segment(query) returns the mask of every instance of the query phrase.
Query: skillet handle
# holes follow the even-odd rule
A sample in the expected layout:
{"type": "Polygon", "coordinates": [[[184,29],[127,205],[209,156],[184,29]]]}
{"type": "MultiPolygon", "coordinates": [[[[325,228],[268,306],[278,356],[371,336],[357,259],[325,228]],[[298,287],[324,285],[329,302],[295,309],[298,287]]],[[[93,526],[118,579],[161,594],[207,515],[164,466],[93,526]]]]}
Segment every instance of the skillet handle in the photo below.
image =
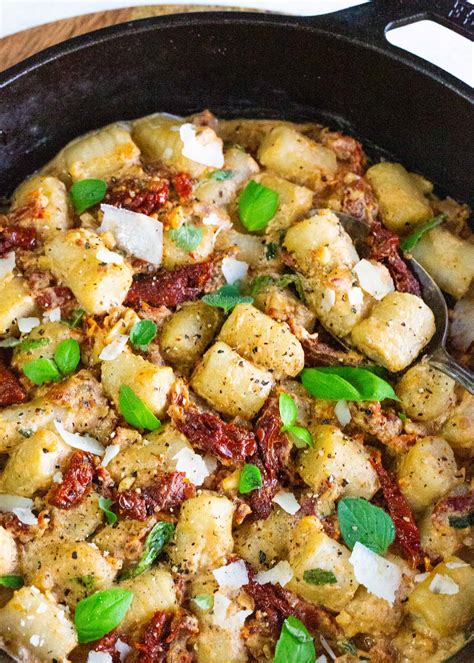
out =
{"type": "MultiPolygon", "coordinates": [[[[337,30],[342,34],[356,38],[362,38],[365,42],[377,47],[381,47],[385,50],[394,48],[385,40],[385,32],[392,28],[408,24],[423,19],[431,19],[449,28],[455,32],[471,40],[473,39],[474,5],[465,0],[371,0],[370,2],[326,15],[309,17],[306,20],[317,28],[328,28],[332,30],[337,30]]],[[[416,56],[407,53],[412,59],[416,56]]]]}

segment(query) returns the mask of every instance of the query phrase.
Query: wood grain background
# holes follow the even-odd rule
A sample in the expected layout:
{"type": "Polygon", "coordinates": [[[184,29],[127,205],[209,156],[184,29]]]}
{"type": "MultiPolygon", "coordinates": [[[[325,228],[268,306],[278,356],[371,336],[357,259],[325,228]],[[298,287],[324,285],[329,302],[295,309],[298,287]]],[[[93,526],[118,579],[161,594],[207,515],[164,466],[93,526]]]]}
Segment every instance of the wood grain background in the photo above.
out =
{"type": "Polygon", "coordinates": [[[78,35],[122,22],[148,17],[196,11],[209,11],[213,10],[228,11],[245,11],[236,7],[221,7],[217,5],[176,5],[144,6],[104,11],[66,19],[46,24],[11,35],[0,40],[0,71],[5,69],[47,47],[78,35]]]}

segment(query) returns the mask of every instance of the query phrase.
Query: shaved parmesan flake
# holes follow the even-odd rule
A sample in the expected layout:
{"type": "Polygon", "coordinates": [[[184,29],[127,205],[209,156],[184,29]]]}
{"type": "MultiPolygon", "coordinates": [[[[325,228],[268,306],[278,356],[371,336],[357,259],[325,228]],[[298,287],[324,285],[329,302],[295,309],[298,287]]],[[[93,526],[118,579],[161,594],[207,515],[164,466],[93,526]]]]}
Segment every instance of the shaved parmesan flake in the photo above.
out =
{"type": "Polygon", "coordinates": [[[197,486],[200,486],[209,475],[208,468],[204,459],[199,454],[195,453],[192,449],[185,447],[178,452],[172,459],[176,461],[176,471],[183,472],[190,481],[197,486]]]}
{"type": "Polygon", "coordinates": [[[198,127],[190,123],[186,123],[180,126],[180,137],[183,143],[183,147],[181,152],[183,156],[191,160],[204,165],[216,168],[220,168],[224,165],[223,142],[210,127],[198,127]]]}
{"type": "Polygon", "coordinates": [[[273,583],[278,583],[283,587],[292,579],[294,574],[289,562],[285,561],[279,561],[274,567],[267,571],[261,571],[257,573],[254,579],[258,584],[273,583]]]}
{"type": "Polygon", "coordinates": [[[96,253],[96,257],[101,263],[108,264],[123,264],[124,261],[123,256],[115,252],[109,250],[105,248],[99,248],[96,253]]]}
{"type": "Polygon", "coordinates": [[[315,663],[327,663],[327,657],[325,655],[321,655],[316,659],[315,663]]]}
{"type": "Polygon", "coordinates": [[[436,573],[433,578],[429,586],[429,590],[434,594],[453,595],[457,594],[459,591],[459,586],[449,576],[442,574],[436,573]]]}
{"type": "Polygon", "coordinates": [[[331,659],[336,660],[336,655],[323,635],[319,635],[321,644],[326,651],[330,657],[331,659]]]}
{"type": "Polygon", "coordinates": [[[57,420],[54,421],[56,430],[64,441],[70,446],[93,454],[104,456],[105,450],[100,442],[94,438],[88,435],[82,435],[75,433],[68,432],[63,426],[61,422],[57,420]]]}
{"type": "Polygon", "coordinates": [[[342,427],[343,427],[350,423],[351,419],[351,413],[346,401],[344,400],[339,400],[336,404],[334,411],[337,418],[342,427]]]}
{"type": "Polygon", "coordinates": [[[14,251],[7,253],[4,258],[0,259],[0,279],[2,279],[9,275],[14,269],[16,264],[15,259],[15,252],[14,251]]]}
{"type": "Polygon", "coordinates": [[[111,232],[117,243],[118,247],[129,254],[155,265],[161,265],[163,249],[163,226],[161,222],[146,215],[105,204],[101,204],[103,215],[102,223],[98,230],[98,233],[111,232]]]}
{"type": "Polygon", "coordinates": [[[329,312],[333,307],[335,303],[336,299],[336,295],[335,291],[331,288],[325,288],[323,291],[321,300],[320,307],[324,312],[329,312]]]}
{"type": "Polygon", "coordinates": [[[297,501],[293,493],[285,491],[279,491],[274,497],[272,501],[277,504],[286,512],[293,515],[300,509],[300,505],[297,501]]]}
{"type": "Polygon", "coordinates": [[[414,581],[417,583],[423,582],[425,580],[430,576],[430,573],[428,572],[424,572],[426,573],[421,573],[414,576],[414,581]]]}
{"type": "Polygon", "coordinates": [[[369,592],[393,605],[396,592],[400,584],[402,577],[401,569],[395,564],[387,560],[372,551],[359,542],[356,542],[349,560],[353,567],[356,580],[365,587],[369,592]]]}
{"type": "Polygon", "coordinates": [[[245,278],[248,272],[249,264],[243,261],[240,261],[231,257],[225,257],[222,262],[222,272],[225,278],[227,283],[232,284],[245,278]]]}
{"type": "Polygon", "coordinates": [[[27,525],[36,525],[38,522],[37,517],[32,513],[33,501],[31,499],[15,495],[5,494],[0,494],[0,512],[12,512],[23,523],[27,525]]]}
{"type": "Polygon", "coordinates": [[[217,459],[211,455],[208,454],[204,456],[204,461],[206,465],[208,472],[208,474],[211,474],[216,470],[217,466],[217,459]]]}
{"type": "Polygon", "coordinates": [[[35,317],[25,317],[21,318],[18,318],[17,322],[19,331],[22,333],[27,333],[31,332],[33,328],[34,328],[40,324],[39,318],[35,317]]]}
{"type": "Polygon", "coordinates": [[[90,651],[87,659],[87,663],[112,663],[113,661],[111,654],[104,652],[90,651]]]}
{"type": "Polygon", "coordinates": [[[363,294],[362,290],[358,287],[351,287],[348,293],[348,299],[349,303],[353,306],[358,306],[362,304],[363,302],[363,294]]]}
{"type": "Polygon", "coordinates": [[[105,361],[110,361],[116,359],[124,350],[129,339],[128,335],[118,334],[114,340],[103,348],[99,356],[99,359],[105,361]]]}
{"type": "Polygon", "coordinates": [[[448,562],[447,561],[446,566],[448,569],[454,569],[468,567],[470,565],[464,562],[448,562]]]}
{"type": "Polygon", "coordinates": [[[221,230],[225,228],[229,228],[233,226],[230,220],[227,216],[223,216],[222,212],[220,213],[212,212],[202,217],[202,222],[204,225],[215,226],[221,230]]]}
{"type": "Polygon", "coordinates": [[[56,471],[58,472],[55,472],[52,479],[54,483],[61,483],[63,479],[63,473],[60,471],[56,471]]]}
{"type": "Polygon", "coordinates": [[[214,624],[225,629],[239,629],[243,627],[245,620],[253,611],[251,610],[241,610],[229,615],[228,613],[232,603],[225,595],[218,591],[214,595],[213,620],[214,624]]]}
{"type": "Polygon", "coordinates": [[[113,458],[115,458],[120,451],[120,446],[116,444],[112,444],[108,446],[107,446],[101,463],[102,467],[106,467],[110,462],[113,458]]]}
{"type": "Polygon", "coordinates": [[[56,307],[46,312],[43,316],[43,320],[49,321],[52,322],[59,322],[61,319],[61,311],[60,307],[56,307]]]}
{"type": "Polygon", "coordinates": [[[247,569],[243,560],[239,560],[213,570],[213,574],[218,583],[221,588],[234,589],[240,589],[243,585],[248,584],[249,580],[247,569]]]}
{"type": "Polygon", "coordinates": [[[121,663],[126,659],[127,655],[131,653],[133,650],[133,648],[123,641],[119,639],[118,639],[115,645],[115,649],[119,654],[121,663]]]}
{"type": "Polygon", "coordinates": [[[353,273],[357,276],[358,281],[362,289],[377,300],[383,299],[386,295],[395,290],[393,281],[388,270],[383,264],[363,259],[357,263],[353,269],[353,273]]]}
{"type": "Polygon", "coordinates": [[[12,513],[18,517],[19,521],[27,525],[37,525],[38,521],[37,517],[33,514],[31,510],[26,508],[12,508],[12,513]]]}

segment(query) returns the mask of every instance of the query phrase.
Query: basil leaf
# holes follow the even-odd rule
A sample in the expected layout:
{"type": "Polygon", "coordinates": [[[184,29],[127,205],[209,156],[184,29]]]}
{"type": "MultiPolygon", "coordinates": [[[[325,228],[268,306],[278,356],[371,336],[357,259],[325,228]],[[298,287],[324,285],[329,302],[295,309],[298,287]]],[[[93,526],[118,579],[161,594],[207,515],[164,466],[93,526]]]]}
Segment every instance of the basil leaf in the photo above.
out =
{"type": "Polygon", "coordinates": [[[214,596],[210,594],[200,594],[195,596],[192,600],[198,607],[204,610],[208,610],[214,607],[214,596]]]}
{"type": "Polygon", "coordinates": [[[222,308],[227,313],[234,308],[237,304],[246,303],[252,303],[254,299],[250,296],[243,296],[240,294],[240,290],[238,286],[234,284],[228,284],[221,287],[217,290],[209,294],[202,297],[202,301],[211,306],[222,308]]]}
{"type": "Polygon", "coordinates": [[[383,554],[394,540],[395,536],[395,528],[391,517],[382,509],[372,504],[363,498],[356,498],[344,497],[339,501],[337,510],[340,529],[343,538],[347,546],[352,550],[356,542],[360,542],[377,554],[383,554]]]}
{"type": "Polygon", "coordinates": [[[131,425],[137,428],[143,428],[152,431],[160,427],[161,423],[148,407],[134,392],[130,387],[122,384],[119,391],[119,408],[120,412],[126,421],[131,425]]]}
{"type": "Polygon", "coordinates": [[[320,568],[313,569],[304,571],[303,578],[305,582],[316,585],[335,584],[337,583],[337,579],[333,572],[331,571],[324,570],[320,568]]]}
{"type": "Polygon", "coordinates": [[[325,400],[379,401],[386,399],[399,400],[391,385],[370,370],[364,368],[340,366],[341,367],[328,367],[303,369],[301,376],[302,383],[309,393],[317,398],[325,400]]]}
{"type": "Polygon", "coordinates": [[[249,493],[256,489],[262,488],[263,483],[260,469],[256,465],[250,464],[244,464],[243,468],[240,475],[239,486],[239,492],[243,494],[249,493]]]}
{"type": "Polygon", "coordinates": [[[275,191],[256,182],[252,179],[246,186],[240,195],[239,200],[239,213],[240,219],[245,228],[252,232],[257,232],[263,230],[276,213],[279,203],[279,194],[275,191]]]}
{"type": "Polygon", "coordinates": [[[78,635],[78,639],[80,643],[87,643],[99,639],[108,633],[117,626],[124,618],[131,604],[134,594],[130,591],[119,587],[96,592],[88,597],[81,600],[76,606],[74,618],[74,622],[78,635]]]}
{"type": "Polygon", "coordinates": [[[130,342],[136,347],[143,351],[147,349],[150,344],[156,336],[157,330],[157,325],[150,320],[140,320],[134,324],[130,332],[130,342]]]}
{"type": "Polygon", "coordinates": [[[401,241],[400,246],[403,251],[410,251],[418,242],[425,233],[431,229],[441,224],[444,220],[446,215],[441,213],[440,215],[429,220],[423,224],[412,233],[405,238],[401,241]]]}
{"type": "Polygon", "coordinates": [[[281,431],[283,432],[287,430],[291,426],[295,424],[298,414],[297,407],[292,397],[285,393],[281,393],[279,396],[279,412],[282,423],[281,431]]]}
{"type": "Polygon", "coordinates": [[[26,339],[20,342],[16,347],[15,353],[16,352],[20,351],[24,352],[48,345],[50,343],[50,339],[46,338],[39,338],[37,339],[26,339]]]}
{"type": "Polygon", "coordinates": [[[112,525],[117,522],[117,515],[109,508],[116,503],[111,499],[100,496],[98,502],[99,507],[104,513],[106,517],[108,524],[112,525]]]}
{"type": "Polygon", "coordinates": [[[229,179],[233,177],[235,171],[231,170],[216,170],[212,172],[211,172],[209,176],[210,179],[213,179],[217,181],[224,181],[229,179]]]}
{"type": "Polygon", "coordinates": [[[158,555],[159,555],[163,548],[172,538],[175,528],[174,524],[167,521],[161,521],[156,523],[149,533],[145,541],[143,554],[138,563],[134,566],[126,570],[120,577],[121,580],[137,577],[150,568],[158,555]]]}
{"type": "Polygon", "coordinates": [[[105,196],[107,187],[106,182],[100,179],[84,179],[76,182],[72,185],[69,193],[72,203],[78,215],[82,214],[85,210],[102,201],[105,196]]]}
{"type": "Polygon", "coordinates": [[[294,616],[289,616],[283,623],[279,638],[277,642],[274,656],[273,663],[314,663],[316,658],[315,649],[313,639],[302,622],[294,616]]]}
{"type": "Polygon", "coordinates": [[[474,511],[467,514],[460,516],[452,516],[448,519],[450,527],[457,529],[463,529],[474,525],[474,511]]]}
{"type": "Polygon", "coordinates": [[[202,229],[191,224],[187,224],[185,223],[177,229],[171,229],[169,232],[169,237],[177,247],[187,252],[191,252],[197,248],[203,237],[203,233],[202,229]]]}
{"type": "Polygon", "coordinates": [[[306,429],[302,427],[296,426],[288,426],[288,432],[294,443],[297,448],[303,448],[304,446],[308,446],[313,447],[314,445],[313,439],[311,433],[306,429]]]}
{"type": "Polygon", "coordinates": [[[2,575],[0,578],[0,586],[2,586],[13,589],[18,589],[22,587],[24,583],[22,576],[18,575],[2,575]]]}
{"type": "Polygon", "coordinates": [[[54,359],[59,369],[63,375],[67,375],[73,372],[78,366],[80,359],[80,346],[76,339],[67,339],[59,343],[54,352],[54,359]]]}
{"type": "Polygon", "coordinates": [[[63,320],[63,324],[65,324],[71,328],[77,327],[81,323],[83,319],[85,314],[85,310],[79,308],[73,310],[70,320],[63,320]]]}
{"type": "Polygon", "coordinates": [[[249,293],[254,297],[261,293],[259,292],[269,285],[273,285],[280,288],[284,288],[291,284],[294,284],[300,298],[303,299],[302,292],[301,281],[299,276],[295,274],[285,274],[277,279],[267,275],[260,275],[254,278],[250,283],[248,287],[249,293]]]}
{"type": "Polygon", "coordinates": [[[22,368],[23,372],[34,384],[39,386],[46,382],[58,380],[61,377],[56,365],[51,359],[43,358],[39,358],[28,362],[22,368]]]}

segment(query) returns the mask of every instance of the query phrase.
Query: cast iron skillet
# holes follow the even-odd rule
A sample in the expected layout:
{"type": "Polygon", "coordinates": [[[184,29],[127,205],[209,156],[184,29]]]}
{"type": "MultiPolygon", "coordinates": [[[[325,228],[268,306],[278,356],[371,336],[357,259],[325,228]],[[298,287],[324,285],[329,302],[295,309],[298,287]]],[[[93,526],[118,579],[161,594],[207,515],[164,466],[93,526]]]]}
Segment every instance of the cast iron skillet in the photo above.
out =
{"type": "MultiPolygon", "coordinates": [[[[28,175],[47,161],[70,139],[115,120],[136,118],[158,110],[186,114],[208,107],[220,116],[270,116],[294,119],[320,119],[333,126],[353,133],[369,145],[380,146],[411,169],[419,171],[457,199],[473,203],[472,177],[474,160],[468,136],[472,135],[472,89],[436,67],[390,45],[384,38],[386,28],[430,17],[470,38],[468,23],[473,7],[463,0],[375,0],[371,3],[321,17],[302,18],[250,13],[200,13],[147,19],[118,25],[75,38],[46,50],[0,74],[0,194],[6,196],[28,175]]],[[[473,661],[474,650],[466,648],[454,659],[459,663],[473,661]]]]}

